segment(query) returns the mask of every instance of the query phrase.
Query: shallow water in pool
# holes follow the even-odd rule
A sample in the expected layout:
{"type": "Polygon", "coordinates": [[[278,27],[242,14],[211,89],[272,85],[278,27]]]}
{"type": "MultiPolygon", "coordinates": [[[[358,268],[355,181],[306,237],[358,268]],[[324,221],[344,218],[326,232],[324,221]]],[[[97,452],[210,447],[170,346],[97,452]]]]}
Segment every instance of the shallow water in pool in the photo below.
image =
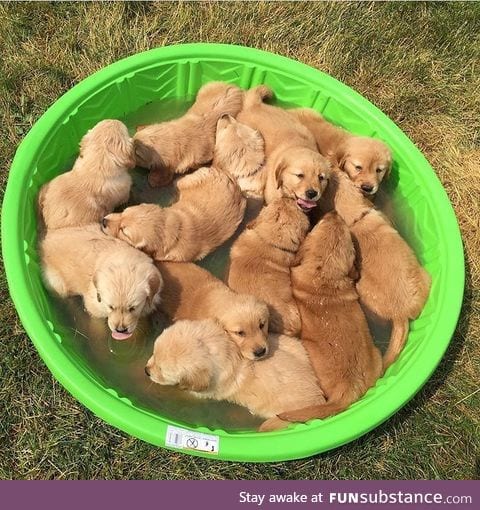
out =
{"type": "MultiPolygon", "coordinates": [[[[64,344],[84,360],[98,375],[105,386],[113,389],[122,397],[128,398],[135,406],[149,410],[185,424],[200,424],[213,429],[220,428],[227,430],[244,430],[256,428],[262,420],[250,414],[245,408],[224,402],[198,399],[181,390],[152,383],[144,373],[144,367],[153,350],[154,340],[168,324],[167,319],[160,314],[141,320],[134,335],[128,341],[117,341],[112,338],[106,321],[92,318],[85,312],[80,298],[71,298],[67,300],[54,299],[59,322],[71,332],[64,340],[64,344]]],[[[187,110],[191,103],[178,99],[149,103],[123,120],[133,132],[136,126],[176,118],[187,110]]],[[[133,183],[129,204],[148,202],[168,206],[174,199],[173,187],[154,189],[147,184],[147,171],[137,168],[132,171],[133,183]]],[[[232,244],[250,218],[255,217],[258,205],[249,201],[245,218],[234,236],[223,245],[198,263],[222,279],[232,244]]],[[[390,327],[376,318],[366,316],[376,344],[383,350],[388,342],[390,327]]],[[[382,198],[382,209],[389,209],[388,197],[384,194],[382,198]]],[[[288,107],[296,105],[281,104],[288,107]]]]}

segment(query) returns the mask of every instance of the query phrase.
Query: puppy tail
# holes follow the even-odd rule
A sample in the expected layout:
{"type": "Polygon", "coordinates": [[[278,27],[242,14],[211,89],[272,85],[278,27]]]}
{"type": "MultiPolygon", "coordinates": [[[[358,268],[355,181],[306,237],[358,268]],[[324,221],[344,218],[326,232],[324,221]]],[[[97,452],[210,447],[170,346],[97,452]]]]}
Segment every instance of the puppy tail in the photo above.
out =
{"type": "Polygon", "coordinates": [[[244,104],[244,108],[250,108],[263,103],[265,100],[273,98],[273,92],[268,86],[264,85],[260,85],[249,90],[245,93],[244,104]]]}
{"type": "Polygon", "coordinates": [[[396,321],[393,322],[392,331],[388,348],[383,358],[383,365],[384,371],[394,362],[402,350],[406,342],[409,330],[409,323],[408,318],[404,320],[396,321]]]}
{"type": "Polygon", "coordinates": [[[258,432],[269,432],[286,428],[290,423],[290,422],[282,420],[281,419],[277,417],[273,417],[273,418],[268,419],[262,423],[258,429],[258,432]]]}
{"type": "Polygon", "coordinates": [[[311,406],[296,410],[284,412],[277,415],[280,420],[291,422],[306,422],[313,419],[322,419],[339,413],[345,410],[354,400],[351,399],[346,396],[344,399],[337,401],[333,401],[327,404],[311,406]]]}

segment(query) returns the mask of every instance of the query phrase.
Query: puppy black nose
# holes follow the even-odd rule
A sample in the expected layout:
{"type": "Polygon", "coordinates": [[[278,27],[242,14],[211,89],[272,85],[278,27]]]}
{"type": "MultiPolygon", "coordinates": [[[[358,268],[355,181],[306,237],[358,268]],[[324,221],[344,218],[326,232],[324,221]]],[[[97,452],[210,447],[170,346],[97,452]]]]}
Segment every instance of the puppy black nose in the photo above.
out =
{"type": "Polygon", "coordinates": [[[149,370],[147,366],[145,366],[145,370],[144,368],[145,373],[149,378],[150,374],[149,370]]]}
{"type": "Polygon", "coordinates": [[[266,353],[266,348],[264,347],[259,347],[254,351],[254,355],[256,358],[260,358],[264,356],[266,353]]]}
{"type": "Polygon", "coordinates": [[[103,218],[101,223],[102,223],[103,228],[107,228],[107,225],[108,221],[105,217],[103,218]]]}
{"type": "Polygon", "coordinates": [[[374,188],[372,185],[366,184],[362,184],[361,187],[362,190],[368,193],[372,192],[374,188]]]}
{"type": "Polygon", "coordinates": [[[305,193],[306,197],[309,199],[314,199],[318,194],[318,192],[316,190],[312,189],[308,189],[305,193]]]}
{"type": "Polygon", "coordinates": [[[116,332],[121,333],[126,333],[128,332],[128,328],[124,327],[116,327],[115,330],[116,332]]]}

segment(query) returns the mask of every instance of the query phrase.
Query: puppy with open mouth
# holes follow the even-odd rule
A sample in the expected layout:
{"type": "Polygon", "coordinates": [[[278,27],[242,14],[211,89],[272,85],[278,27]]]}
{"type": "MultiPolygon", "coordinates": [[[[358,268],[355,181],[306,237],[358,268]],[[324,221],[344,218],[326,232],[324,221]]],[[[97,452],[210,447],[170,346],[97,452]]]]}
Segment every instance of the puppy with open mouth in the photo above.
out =
{"type": "Polygon", "coordinates": [[[380,140],[364,136],[356,136],[337,126],[330,123],[314,110],[306,108],[288,110],[291,116],[302,123],[313,135],[317,143],[318,150],[334,164],[339,166],[365,197],[374,198],[383,180],[390,172],[392,164],[392,154],[390,148],[380,140]]]}
{"type": "Polygon", "coordinates": [[[243,108],[237,117],[238,121],[260,132],[265,142],[265,179],[264,200],[267,204],[280,197],[294,198],[299,208],[306,212],[310,211],[317,206],[318,201],[327,187],[330,170],[330,162],[319,153],[314,136],[300,121],[295,119],[288,111],[264,102],[273,97],[273,93],[268,87],[261,85],[246,92],[243,108]]]}
{"type": "Polygon", "coordinates": [[[93,317],[106,318],[114,340],[126,340],[132,335],[140,318],[149,314],[156,308],[160,301],[160,294],[163,284],[161,274],[147,255],[119,240],[103,234],[99,226],[94,224],[89,226],[53,230],[49,231],[41,243],[40,248],[44,281],[47,286],[61,297],[82,296],[86,311],[93,317]]]}

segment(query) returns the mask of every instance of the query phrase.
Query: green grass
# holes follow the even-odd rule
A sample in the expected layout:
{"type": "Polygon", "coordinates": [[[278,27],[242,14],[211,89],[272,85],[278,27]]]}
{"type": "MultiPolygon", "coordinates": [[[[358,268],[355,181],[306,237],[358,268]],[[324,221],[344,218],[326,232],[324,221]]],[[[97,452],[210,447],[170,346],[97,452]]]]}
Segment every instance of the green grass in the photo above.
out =
{"type": "Polygon", "coordinates": [[[479,420],[480,290],[480,149],[478,135],[480,131],[480,4],[470,3],[249,3],[62,3],[0,4],[0,111],[2,116],[0,146],[2,196],[14,150],[34,122],[59,96],[89,74],[118,59],[146,49],[169,44],[198,41],[243,44],[279,53],[315,66],[350,85],[386,112],[420,147],[435,168],[455,208],[465,244],[467,271],[465,302],[457,330],[442,363],[422,391],[387,423],[350,445],[310,459],[274,464],[248,464],[213,462],[159,449],[127,436],[99,420],[62,389],[43,364],[21,326],[10,301],[3,272],[0,281],[0,478],[127,478],[278,479],[473,478],[478,477],[480,440],[479,420]]]}

